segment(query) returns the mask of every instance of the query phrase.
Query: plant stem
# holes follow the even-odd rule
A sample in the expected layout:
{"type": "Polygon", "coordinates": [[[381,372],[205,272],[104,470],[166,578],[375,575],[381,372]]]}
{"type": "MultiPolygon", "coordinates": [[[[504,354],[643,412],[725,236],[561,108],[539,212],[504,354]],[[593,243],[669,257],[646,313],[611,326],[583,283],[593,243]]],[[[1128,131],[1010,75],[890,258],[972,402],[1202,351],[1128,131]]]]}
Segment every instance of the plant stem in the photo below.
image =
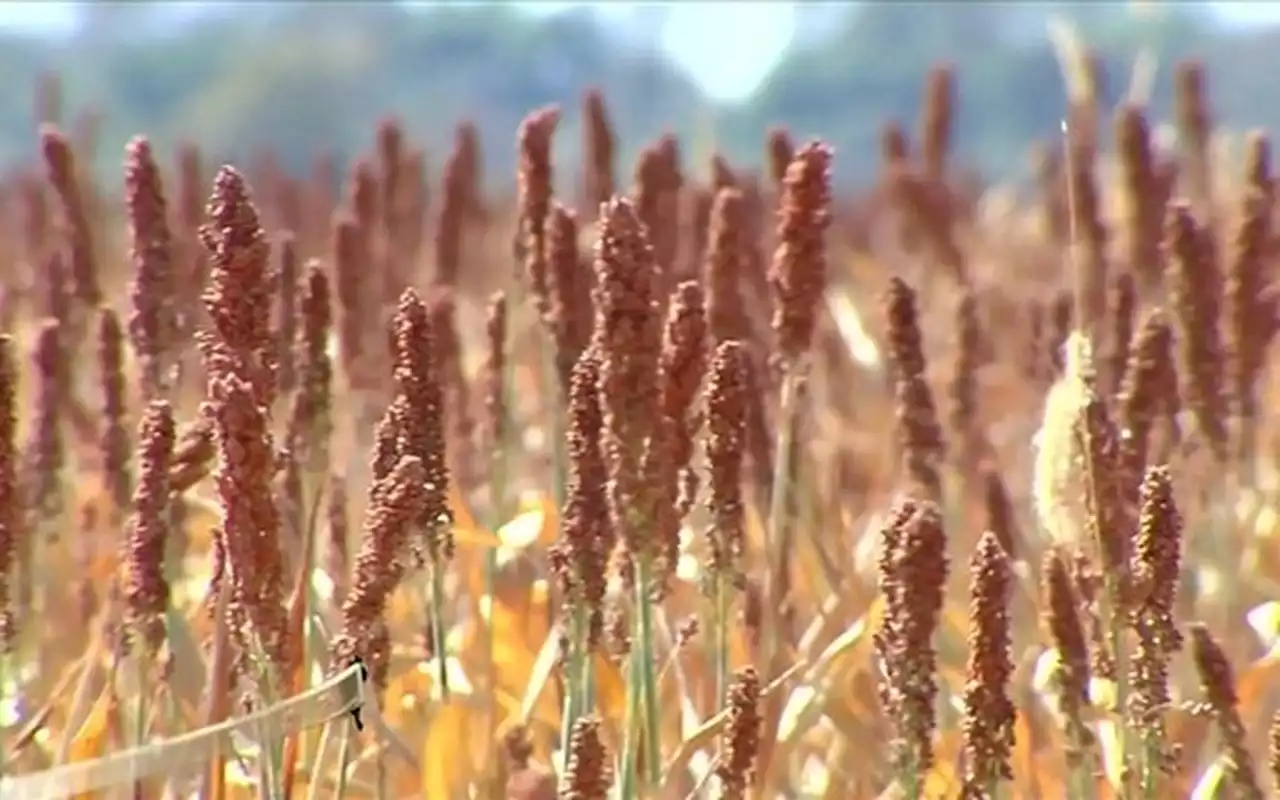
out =
{"type": "Polygon", "coordinates": [[[653,628],[653,611],[651,602],[653,574],[652,557],[646,553],[639,553],[636,558],[636,640],[633,644],[633,657],[640,659],[636,668],[642,694],[641,722],[646,735],[645,762],[648,784],[656,787],[660,781],[661,761],[661,741],[660,714],[658,705],[653,628]]]}
{"type": "Polygon", "coordinates": [[[764,670],[771,676],[773,656],[780,639],[781,612],[786,599],[777,595],[785,586],[785,576],[780,573],[788,562],[788,554],[783,552],[784,528],[790,524],[789,515],[790,505],[789,500],[792,465],[791,453],[794,434],[793,418],[796,412],[796,380],[794,368],[789,365],[783,373],[780,390],[778,430],[774,456],[774,472],[766,534],[766,548],[769,568],[766,601],[774,611],[770,624],[763,625],[762,638],[762,662],[764,670]]]}
{"type": "Polygon", "coordinates": [[[628,658],[628,675],[623,742],[620,757],[620,778],[619,787],[621,800],[632,800],[637,797],[637,756],[639,747],[637,732],[640,726],[639,717],[641,686],[639,656],[634,645],[628,658]]]}
{"type": "Polygon", "coordinates": [[[564,429],[565,425],[565,407],[567,400],[560,388],[555,362],[555,348],[553,343],[547,342],[544,336],[543,345],[540,350],[544,384],[547,388],[548,396],[552,398],[550,406],[550,417],[551,461],[553,497],[556,509],[563,508],[565,497],[566,458],[564,429]]]}
{"type": "MultiPolygon", "coordinates": [[[[321,731],[316,752],[310,760],[308,790],[306,800],[319,800],[319,787],[322,777],[323,758],[327,755],[329,741],[332,734],[334,723],[330,721],[325,723],[321,731]]],[[[344,719],[342,724],[347,724],[344,719]]]]}
{"type": "Polygon", "coordinates": [[[913,747],[912,751],[904,768],[899,775],[898,781],[903,791],[903,797],[907,800],[919,800],[923,797],[921,776],[916,766],[918,759],[913,747]]]}
{"type": "Polygon", "coordinates": [[[384,756],[380,748],[374,762],[375,770],[375,784],[376,800],[385,800],[389,797],[388,790],[388,778],[384,756]]]}
{"type": "Polygon", "coordinates": [[[437,674],[442,700],[447,701],[450,694],[448,678],[446,643],[446,623],[444,582],[445,576],[443,566],[438,559],[431,563],[431,584],[432,644],[438,667],[437,674]]]}
{"type": "MultiPolygon", "coordinates": [[[[136,715],[134,734],[133,738],[136,747],[140,749],[145,747],[147,741],[148,693],[149,683],[147,679],[147,659],[139,652],[134,655],[137,682],[136,715]]],[[[144,790],[141,780],[133,782],[133,791],[137,797],[143,796],[144,790]]]]}
{"type": "Polygon", "coordinates": [[[584,712],[586,667],[589,655],[587,637],[587,614],[581,603],[575,603],[570,619],[569,642],[569,656],[565,669],[566,685],[563,701],[563,710],[560,739],[562,756],[567,759],[572,729],[577,720],[584,712]]]}
{"type": "Polygon", "coordinates": [[[728,676],[728,590],[726,577],[721,570],[717,570],[714,579],[714,599],[715,605],[712,622],[714,630],[713,653],[715,668],[715,702],[711,711],[712,713],[724,703],[728,676]]]}
{"type": "Polygon", "coordinates": [[[337,784],[334,797],[339,800],[345,797],[348,783],[347,766],[350,758],[351,742],[351,726],[344,724],[342,728],[342,736],[340,745],[337,784]]]}

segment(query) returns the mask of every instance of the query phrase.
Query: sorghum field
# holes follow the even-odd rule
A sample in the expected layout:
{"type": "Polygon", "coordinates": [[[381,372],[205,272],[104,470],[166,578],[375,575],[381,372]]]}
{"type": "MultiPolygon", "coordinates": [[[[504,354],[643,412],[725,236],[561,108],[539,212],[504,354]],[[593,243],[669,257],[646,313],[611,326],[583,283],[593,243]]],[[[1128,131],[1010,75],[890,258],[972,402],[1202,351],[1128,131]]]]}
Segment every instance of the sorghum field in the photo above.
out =
{"type": "Polygon", "coordinates": [[[124,196],[106,192],[77,167],[77,144],[50,122],[38,131],[42,159],[5,183],[0,259],[0,598],[4,598],[0,797],[403,798],[1260,798],[1280,792],[1280,431],[1271,408],[1269,345],[1280,324],[1280,245],[1268,138],[1216,133],[1201,68],[1180,64],[1174,121],[1147,120],[1141,104],[1098,108],[1086,59],[1075,74],[1061,140],[1044,145],[1035,186],[982,189],[949,159],[954,77],[943,67],[926,76],[918,130],[886,120],[881,153],[839,153],[779,129],[767,133],[768,170],[759,177],[665,137],[632,165],[616,163],[607,98],[588,91],[580,109],[534,109],[512,137],[521,161],[505,195],[482,191],[475,129],[462,122],[439,176],[393,118],[371,124],[368,158],[290,176],[264,158],[250,167],[209,163],[193,141],[171,158],[139,135],[123,152],[124,196]],[[849,159],[879,159],[879,186],[858,196],[838,196],[831,177],[849,159]],[[562,114],[587,119],[580,163],[551,163],[549,152],[562,114]]]}

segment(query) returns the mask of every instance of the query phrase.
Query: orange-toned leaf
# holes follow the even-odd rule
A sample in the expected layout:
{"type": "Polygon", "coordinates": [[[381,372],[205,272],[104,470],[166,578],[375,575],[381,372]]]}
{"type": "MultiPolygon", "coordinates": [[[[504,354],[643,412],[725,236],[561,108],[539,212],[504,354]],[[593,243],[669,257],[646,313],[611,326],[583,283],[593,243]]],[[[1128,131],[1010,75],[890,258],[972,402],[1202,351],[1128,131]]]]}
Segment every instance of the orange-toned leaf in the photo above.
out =
{"type": "MultiPolygon", "coordinates": [[[[305,635],[309,592],[309,580],[314,553],[314,536],[306,534],[303,546],[303,553],[289,608],[289,640],[301,644],[297,651],[297,659],[287,682],[286,693],[290,697],[305,691],[309,663],[305,635]]],[[[283,775],[284,799],[291,800],[297,770],[297,764],[304,740],[306,730],[300,730],[287,738],[284,751],[283,775]]]]}
{"type": "Polygon", "coordinates": [[[625,713],[626,695],[626,684],[618,665],[611,659],[597,652],[593,658],[593,675],[596,694],[596,703],[604,719],[622,719],[625,713]]]}
{"type": "Polygon", "coordinates": [[[479,527],[466,501],[462,496],[455,481],[450,481],[448,487],[447,502],[457,528],[475,528],[479,527]]]}
{"type": "Polygon", "coordinates": [[[182,518],[187,553],[192,556],[201,556],[210,552],[215,533],[222,524],[220,506],[215,502],[189,492],[175,497],[175,502],[183,504],[182,518]]]}
{"type": "Polygon", "coordinates": [[[421,784],[422,796],[429,798],[447,798],[455,796],[468,779],[469,761],[466,754],[466,744],[469,740],[472,716],[472,709],[468,708],[460,698],[455,697],[434,708],[424,744],[420,762],[422,767],[421,784]]]}
{"type": "Polygon", "coordinates": [[[496,534],[502,546],[518,551],[534,545],[546,547],[553,543],[557,533],[557,515],[552,500],[547,495],[540,494],[522,498],[519,509],[515,517],[502,526],[496,534]]]}
{"type": "MultiPolygon", "coordinates": [[[[119,712],[117,699],[113,687],[109,685],[102,690],[89,714],[72,739],[68,751],[68,763],[92,761],[106,755],[108,740],[113,731],[117,729],[119,712]]],[[[83,793],[76,796],[78,800],[88,800],[96,796],[96,793],[83,793]]]]}
{"type": "Polygon", "coordinates": [[[1280,678],[1280,644],[1277,644],[1267,653],[1245,667],[1238,675],[1236,689],[1240,708],[1248,712],[1255,708],[1262,698],[1264,692],[1280,678]]]}

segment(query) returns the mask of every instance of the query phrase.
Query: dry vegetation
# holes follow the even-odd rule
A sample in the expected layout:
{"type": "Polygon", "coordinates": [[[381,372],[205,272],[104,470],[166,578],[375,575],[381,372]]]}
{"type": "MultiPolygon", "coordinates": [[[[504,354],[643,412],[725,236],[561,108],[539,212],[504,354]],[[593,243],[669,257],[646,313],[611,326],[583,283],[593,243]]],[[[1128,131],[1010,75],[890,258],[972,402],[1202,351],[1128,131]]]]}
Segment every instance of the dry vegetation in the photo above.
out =
{"type": "Polygon", "coordinates": [[[676,140],[661,139],[623,179],[602,97],[587,94],[581,165],[549,162],[560,110],[533,111],[517,133],[521,164],[512,203],[482,196],[475,130],[463,124],[438,180],[428,182],[424,155],[390,119],[334,198],[333,163],[299,179],[263,162],[207,175],[193,143],[164,178],[146,138],[128,144],[123,204],[94,188],[50,112],[40,134],[42,162],[6,185],[0,351],[0,577],[5,605],[0,796],[568,798],[795,797],[1264,797],[1279,782],[1280,504],[1267,349],[1280,321],[1275,196],[1267,138],[1248,136],[1241,159],[1212,128],[1202,74],[1191,63],[1180,67],[1176,148],[1160,150],[1142,108],[1097,109],[1086,70],[1061,144],[1045,151],[1037,190],[1015,204],[1001,188],[979,195],[948,161],[953,79],[944,68],[930,75],[918,132],[885,126],[880,185],[865,197],[833,198],[831,172],[847,155],[771,132],[768,175],[757,179],[708,154],[709,170],[683,165],[676,140]],[[572,200],[555,193],[554,173],[583,176],[572,200]]]}

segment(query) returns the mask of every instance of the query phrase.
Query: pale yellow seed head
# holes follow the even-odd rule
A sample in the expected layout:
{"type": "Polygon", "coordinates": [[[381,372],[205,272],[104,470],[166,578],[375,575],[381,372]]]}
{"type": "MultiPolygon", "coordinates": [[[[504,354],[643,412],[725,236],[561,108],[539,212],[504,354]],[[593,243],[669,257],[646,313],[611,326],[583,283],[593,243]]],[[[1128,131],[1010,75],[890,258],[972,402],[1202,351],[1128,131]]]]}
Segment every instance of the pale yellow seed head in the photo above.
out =
{"type": "Polygon", "coordinates": [[[1077,421],[1083,413],[1090,397],[1090,382],[1094,373],[1092,350],[1087,339],[1080,331],[1072,331],[1064,344],[1064,374],[1051,388],[1046,397],[1042,424],[1034,438],[1033,501],[1041,532],[1057,545],[1069,545],[1079,543],[1084,536],[1087,517],[1085,474],[1085,456],[1075,429],[1077,421]]]}

